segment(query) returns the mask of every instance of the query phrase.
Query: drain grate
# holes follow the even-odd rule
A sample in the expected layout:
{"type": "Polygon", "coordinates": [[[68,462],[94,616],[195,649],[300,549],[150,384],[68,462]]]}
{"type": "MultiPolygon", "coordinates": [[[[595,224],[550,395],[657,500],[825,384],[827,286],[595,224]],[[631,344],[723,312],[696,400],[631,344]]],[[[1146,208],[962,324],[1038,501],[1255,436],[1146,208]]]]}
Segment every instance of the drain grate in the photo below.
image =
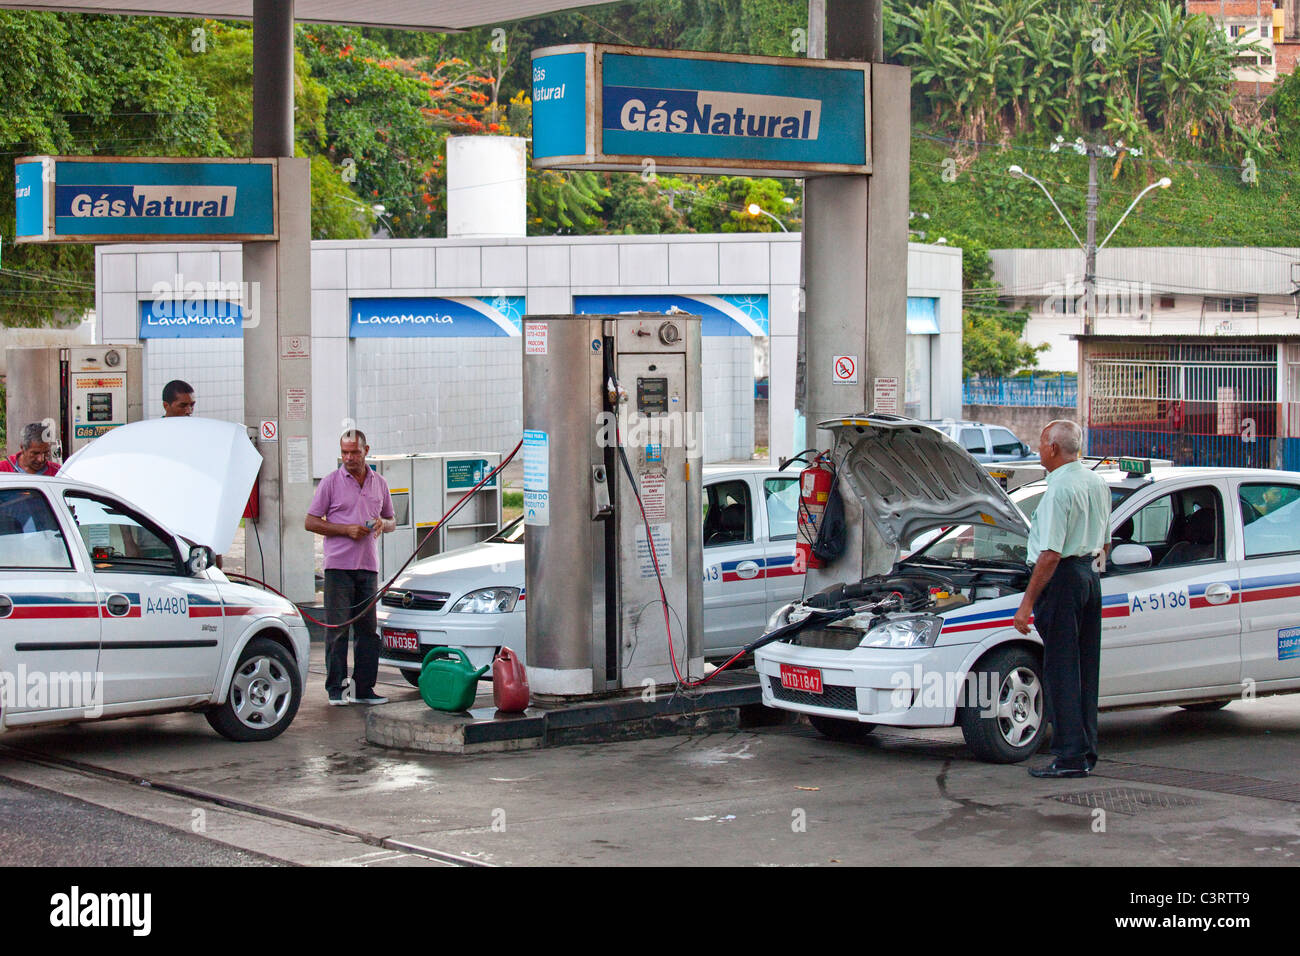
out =
{"type": "Polygon", "coordinates": [[[1300,783],[1272,780],[1235,774],[1178,769],[1113,761],[1106,761],[1101,770],[1093,775],[1132,782],[1296,803],[1300,803],[1300,783]]]}
{"type": "Polygon", "coordinates": [[[1054,795],[1049,798],[1063,803],[1125,814],[1135,814],[1142,811],[1165,809],[1195,805],[1199,801],[1190,797],[1142,789],[1122,787],[1054,795]]]}

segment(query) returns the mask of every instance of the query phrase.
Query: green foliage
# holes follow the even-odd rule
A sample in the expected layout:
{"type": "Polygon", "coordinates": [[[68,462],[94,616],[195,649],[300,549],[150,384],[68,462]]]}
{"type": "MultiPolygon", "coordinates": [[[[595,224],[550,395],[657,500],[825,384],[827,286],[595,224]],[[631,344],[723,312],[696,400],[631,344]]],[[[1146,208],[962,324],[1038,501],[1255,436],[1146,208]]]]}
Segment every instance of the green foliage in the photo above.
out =
{"type": "Polygon", "coordinates": [[[924,0],[887,6],[891,58],[911,67],[921,115],[967,140],[1008,139],[1025,133],[1106,136],[1148,146],[1165,155],[1178,151],[1239,152],[1247,148],[1259,158],[1274,149],[1272,132],[1248,106],[1234,101],[1233,68],[1239,54],[1263,49],[1235,45],[1208,16],[1187,14],[1182,3],[1166,0],[1149,3],[1083,0],[999,0],[924,0]]]}
{"type": "Polygon", "coordinates": [[[1037,353],[1047,346],[1033,347],[1022,342],[1018,333],[1007,327],[995,317],[965,313],[963,319],[963,376],[979,375],[996,377],[1013,375],[1018,369],[1035,367],[1037,363],[1037,353]]]}
{"type": "MultiPolygon", "coordinates": [[[[0,141],[6,145],[0,166],[0,222],[14,223],[14,158],[24,155],[201,155],[216,136],[216,105],[193,76],[174,45],[183,27],[175,20],[0,11],[0,88],[5,92],[0,111],[0,141]]],[[[6,326],[74,324],[93,303],[93,248],[88,245],[50,246],[6,246],[3,255],[4,276],[0,276],[0,313],[6,326]]]]}

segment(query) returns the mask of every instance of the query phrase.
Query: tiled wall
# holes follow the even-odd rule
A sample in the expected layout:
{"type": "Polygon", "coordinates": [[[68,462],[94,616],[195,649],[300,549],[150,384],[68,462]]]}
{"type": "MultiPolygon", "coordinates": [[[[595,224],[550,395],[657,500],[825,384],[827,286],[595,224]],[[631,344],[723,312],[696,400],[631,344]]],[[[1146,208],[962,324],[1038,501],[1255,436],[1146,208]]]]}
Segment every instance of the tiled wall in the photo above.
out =
{"type": "Polygon", "coordinates": [[[522,435],[521,399],[521,346],[518,338],[372,338],[351,341],[356,420],[375,454],[466,449],[508,452],[522,435]]]}
{"type": "Polygon", "coordinates": [[[144,400],[146,417],[160,417],[162,413],[161,397],[164,384],[174,379],[184,380],[195,388],[196,415],[235,422],[243,422],[243,339],[149,339],[144,350],[145,383],[144,400]]]}

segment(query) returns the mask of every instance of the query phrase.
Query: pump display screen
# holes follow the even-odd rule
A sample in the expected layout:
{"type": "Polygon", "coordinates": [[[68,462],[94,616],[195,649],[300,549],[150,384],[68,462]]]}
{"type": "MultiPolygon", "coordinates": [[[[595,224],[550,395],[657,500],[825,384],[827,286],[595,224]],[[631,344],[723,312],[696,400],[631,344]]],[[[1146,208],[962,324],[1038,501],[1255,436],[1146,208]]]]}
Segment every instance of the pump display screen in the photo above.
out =
{"type": "Polygon", "coordinates": [[[637,377],[637,404],[638,412],[642,414],[668,414],[668,381],[666,377],[645,378],[637,377]]]}
{"type": "Polygon", "coordinates": [[[107,422],[113,420],[113,405],[111,393],[89,393],[86,397],[86,420],[90,422],[107,422]]]}

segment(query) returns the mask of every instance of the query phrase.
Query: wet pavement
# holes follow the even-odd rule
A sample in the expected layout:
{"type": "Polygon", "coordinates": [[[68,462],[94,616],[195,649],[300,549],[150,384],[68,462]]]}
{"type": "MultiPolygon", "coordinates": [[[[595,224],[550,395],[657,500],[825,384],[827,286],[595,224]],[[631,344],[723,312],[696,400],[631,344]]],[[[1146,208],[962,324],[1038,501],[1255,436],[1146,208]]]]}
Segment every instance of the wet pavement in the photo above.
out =
{"type": "MultiPolygon", "coordinates": [[[[86,801],[190,832],[194,809],[206,809],[206,839],[291,862],[352,865],[531,864],[767,865],[918,864],[1293,865],[1300,857],[1300,696],[1238,701],[1219,713],[1195,714],[1172,708],[1105,713],[1101,719],[1103,762],[1088,780],[1041,781],[1028,778],[1024,766],[994,766],[973,761],[956,730],[879,731],[861,744],[827,742],[804,724],[736,732],[464,756],[409,753],[379,748],[364,742],[364,707],[327,708],[317,644],[307,697],[292,728],[268,744],[234,744],[214,735],[200,715],[173,715],[7,734],[0,738],[0,775],[73,795],[86,801]],[[113,771],[115,780],[77,772],[76,762],[113,771]]],[[[383,669],[383,692],[396,701],[418,697],[397,673],[383,669]]]]}

